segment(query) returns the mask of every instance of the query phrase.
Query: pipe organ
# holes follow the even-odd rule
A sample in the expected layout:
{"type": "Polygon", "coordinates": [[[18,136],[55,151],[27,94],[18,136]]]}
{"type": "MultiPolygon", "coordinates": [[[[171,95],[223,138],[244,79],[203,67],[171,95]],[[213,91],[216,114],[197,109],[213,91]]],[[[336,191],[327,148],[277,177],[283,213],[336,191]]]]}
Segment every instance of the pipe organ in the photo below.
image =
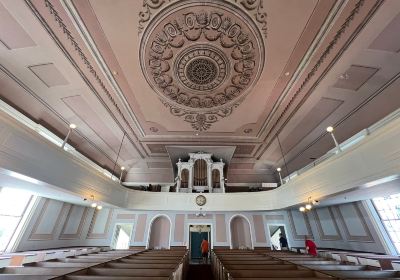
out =
{"type": "Polygon", "coordinates": [[[199,152],[197,153],[189,153],[189,160],[186,162],[182,162],[180,158],[176,164],[178,170],[177,175],[177,185],[176,192],[193,192],[193,190],[200,192],[208,191],[209,192],[225,192],[223,169],[225,164],[221,158],[219,162],[214,162],[212,159],[212,154],[199,152]]]}

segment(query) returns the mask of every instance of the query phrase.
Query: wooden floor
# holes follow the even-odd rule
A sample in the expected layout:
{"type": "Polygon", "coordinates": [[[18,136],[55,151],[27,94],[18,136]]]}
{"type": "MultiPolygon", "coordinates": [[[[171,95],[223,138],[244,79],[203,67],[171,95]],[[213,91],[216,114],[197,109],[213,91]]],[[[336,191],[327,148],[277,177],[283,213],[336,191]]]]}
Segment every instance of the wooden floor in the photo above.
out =
{"type": "Polygon", "coordinates": [[[212,272],[211,265],[199,264],[191,264],[190,266],[189,264],[188,272],[186,278],[188,280],[214,280],[213,274],[212,272]]]}

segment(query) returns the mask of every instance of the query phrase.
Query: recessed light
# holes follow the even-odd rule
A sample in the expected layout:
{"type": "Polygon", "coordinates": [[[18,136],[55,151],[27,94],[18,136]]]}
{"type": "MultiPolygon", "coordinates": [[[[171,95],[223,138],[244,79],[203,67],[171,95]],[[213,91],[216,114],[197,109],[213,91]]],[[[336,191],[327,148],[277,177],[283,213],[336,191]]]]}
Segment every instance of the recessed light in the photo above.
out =
{"type": "Polygon", "coordinates": [[[118,72],[114,70],[112,72],[113,75],[118,75],[118,72]]]}
{"type": "Polygon", "coordinates": [[[74,129],[78,126],[77,125],[72,123],[68,126],[72,129],[74,129]]]}
{"type": "Polygon", "coordinates": [[[194,134],[197,136],[199,136],[199,133],[194,134]]]}
{"type": "Polygon", "coordinates": [[[287,72],[283,75],[288,76],[290,75],[290,72],[287,72]]]}

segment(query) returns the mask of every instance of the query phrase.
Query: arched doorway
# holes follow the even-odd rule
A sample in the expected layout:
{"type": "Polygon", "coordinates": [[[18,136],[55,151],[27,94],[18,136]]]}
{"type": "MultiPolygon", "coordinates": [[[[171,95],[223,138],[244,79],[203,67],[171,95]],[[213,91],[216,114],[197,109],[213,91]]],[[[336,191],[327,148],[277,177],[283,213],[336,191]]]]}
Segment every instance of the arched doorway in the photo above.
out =
{"type": "Polygon", "coordinates": [[[184,168],[181,172],[181,188],[188,188],[189,174],[189,170],[185,169],[184,168]]]}
{"type": "Polygon", "coordinates": [[[195,161],[194,166],[194,186],[207,186],[207,162],[203,159],[199,159],[195,161]]]}
{"type": "Polygon", "coordinates": [[[214,169],[213,171],[212,169],[212,182],[213,188],[220,188],[220,180],[221,176],[220,175],[220,171],[218,169],[214,169]]]}
{"type": "Polygon", "coordinates": [[[170,221],[168,217],[162,215],[157,217],[151,222],[150,226],[148,246],[146,246],[150,249],[169,249],[170,247],[170,233],[171,225],[170,221]]]}
{"type": "Polygon", "coordinates": [[[237,215],[232,218],[230,222],[231,244],[231,249],[245,249],[243,248],[253,249],[252,241],[251,236],[251,231],[249,221],[245,218],[243,216],[237,215]]]}

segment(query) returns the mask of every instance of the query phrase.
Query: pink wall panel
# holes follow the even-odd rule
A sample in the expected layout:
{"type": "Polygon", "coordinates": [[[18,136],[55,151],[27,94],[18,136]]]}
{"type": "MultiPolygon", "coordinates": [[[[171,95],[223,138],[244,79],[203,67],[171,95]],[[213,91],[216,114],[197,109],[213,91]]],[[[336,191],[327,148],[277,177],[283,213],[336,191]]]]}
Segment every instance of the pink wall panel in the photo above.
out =
{"type": "Polygon", "coordinates": [[[177,242],[183,242],[184,240],[184,230],[185,214],[177,214],[175,218],[175,224],[174,241],[177,242]]]}
{"type": "Polygon", "coordinates": [[[256,242],[265,243],[266,241],[265,229],[264,227],[263,216],[261,215],[253,215],[253,219],[254,227],[256,242]]]}
{"type": "Polygon", "coordinates": [[[225,214],[216,214],[216,242],[225,242],[227,241],[226,234],[226,227],[225,218],[225,214]]]}
{"type": "Polygon", "coordinates": [[[144,241],[144,237],[146,226],[147,214],[140,214],[138,217],[136,228],[136,230],[134,240],[136,242],[142,242],[144,241]]]}

